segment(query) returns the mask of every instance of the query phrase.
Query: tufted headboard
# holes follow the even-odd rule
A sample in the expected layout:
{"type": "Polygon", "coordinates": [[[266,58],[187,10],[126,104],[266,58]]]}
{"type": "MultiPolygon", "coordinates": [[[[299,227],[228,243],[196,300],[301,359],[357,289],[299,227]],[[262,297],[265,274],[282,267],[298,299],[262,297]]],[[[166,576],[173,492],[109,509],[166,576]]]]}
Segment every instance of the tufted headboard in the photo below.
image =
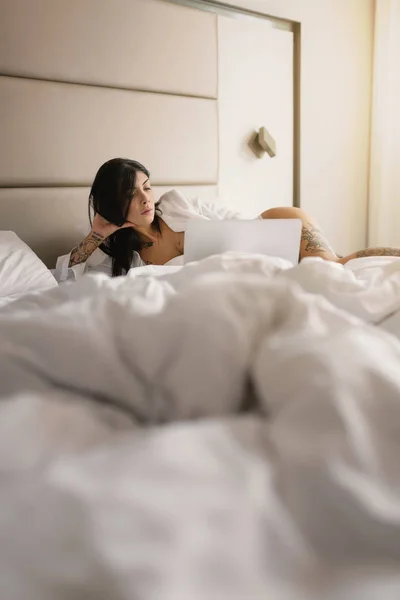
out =
{"type": "Polygon", "coordinates": [[[99,166],[110,157],[123,156],[137,159],[149,168],[157,196],[170,187],[182,188],[189,194],[214,195],[218,178],[217,65],[217,22],[214,14],[178,6],[159,0],[2,0],[0,29],[0,229],[14,231],[35,250],[48,266],[53,266],[58,255],[67,251],[81,239],[87,228],[87,202],[90,185],[99,166]]]}

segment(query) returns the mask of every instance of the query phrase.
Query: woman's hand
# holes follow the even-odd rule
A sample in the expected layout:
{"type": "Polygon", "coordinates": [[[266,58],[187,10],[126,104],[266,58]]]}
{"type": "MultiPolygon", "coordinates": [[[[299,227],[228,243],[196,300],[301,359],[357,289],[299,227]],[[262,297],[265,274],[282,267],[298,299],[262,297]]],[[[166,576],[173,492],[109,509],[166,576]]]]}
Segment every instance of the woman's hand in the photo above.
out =
{"type": "Polygon", "coordinates": [[[134,223],[128,222],[124,223],[124,225],[120,226],[114,224],[108,221],[103,217],[100,214],[96,213],[93,220],[92,229],[92,233],[93,233],[105,239],[120,229],[134,227],[134,223]]]}

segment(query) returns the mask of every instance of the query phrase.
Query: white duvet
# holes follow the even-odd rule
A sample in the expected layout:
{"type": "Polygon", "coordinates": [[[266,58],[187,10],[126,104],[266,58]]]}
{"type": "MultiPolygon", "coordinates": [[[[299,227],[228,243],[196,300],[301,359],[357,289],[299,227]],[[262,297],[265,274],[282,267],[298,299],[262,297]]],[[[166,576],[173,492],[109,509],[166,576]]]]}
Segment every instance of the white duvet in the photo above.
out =
{"type": "Polygon", "coordinates": [[[345,267],[308,258],[294,269],[274,258],[227,255],[184,266],[134,269],[127,277],[112,280],[100,274],[10,303],[0,311],[0,576],[2,600],[130,599],[149,600],[236,600],[324,598],[399,598],[400,586],[400,345],[396,320],[400,304],[400,260],[353,261],[345,267]]]}

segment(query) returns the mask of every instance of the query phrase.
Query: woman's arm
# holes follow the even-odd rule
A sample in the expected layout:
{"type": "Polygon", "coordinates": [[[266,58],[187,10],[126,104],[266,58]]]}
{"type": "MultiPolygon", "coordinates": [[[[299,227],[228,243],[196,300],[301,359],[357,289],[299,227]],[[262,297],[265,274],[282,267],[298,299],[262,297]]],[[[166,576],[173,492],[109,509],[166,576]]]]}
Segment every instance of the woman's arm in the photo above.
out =
{"type": "Polygon", "coordinates": [[[72,267],[87,261],[87,260],[98,247],[99,247],[106,237],[100,233],[92,230],[89,234],[79,245],[72,249],[68,266],[72,267]]]}
{"type": "Polygon", "coordinates": [[[95,214],[91,231],[82,242],[71,251],[69,263],[68,267],[71,267],[86,262],[96,249],[100,246],[103,241],[118,230],[123,228],[132,227],[134,223],[127,222],[121,227],[111,223],[98,214],[95,214]]]}

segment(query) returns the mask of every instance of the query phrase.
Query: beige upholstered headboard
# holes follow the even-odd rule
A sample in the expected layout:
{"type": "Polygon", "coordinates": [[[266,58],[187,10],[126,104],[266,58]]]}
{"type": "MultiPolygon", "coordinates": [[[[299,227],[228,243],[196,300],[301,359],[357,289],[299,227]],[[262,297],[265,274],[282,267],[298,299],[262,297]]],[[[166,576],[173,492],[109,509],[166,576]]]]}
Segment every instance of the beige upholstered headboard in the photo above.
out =
{"type": "Polygon", "coordinates": [[[99,166],[110,157],[123,156],[139,160],[149,168],[157,195],[169,187],[183,187],[190,194],[214,195],[218,178],[217,69],[217,22],[214,14],[178,6],[158,0],[2,0],[0,29],[0,230],[13,230],[36,251],[48,266],[53,266],[58,255],[67,251],[80,240],[87,229],[87,203],[89,187],[99,166]]]}

